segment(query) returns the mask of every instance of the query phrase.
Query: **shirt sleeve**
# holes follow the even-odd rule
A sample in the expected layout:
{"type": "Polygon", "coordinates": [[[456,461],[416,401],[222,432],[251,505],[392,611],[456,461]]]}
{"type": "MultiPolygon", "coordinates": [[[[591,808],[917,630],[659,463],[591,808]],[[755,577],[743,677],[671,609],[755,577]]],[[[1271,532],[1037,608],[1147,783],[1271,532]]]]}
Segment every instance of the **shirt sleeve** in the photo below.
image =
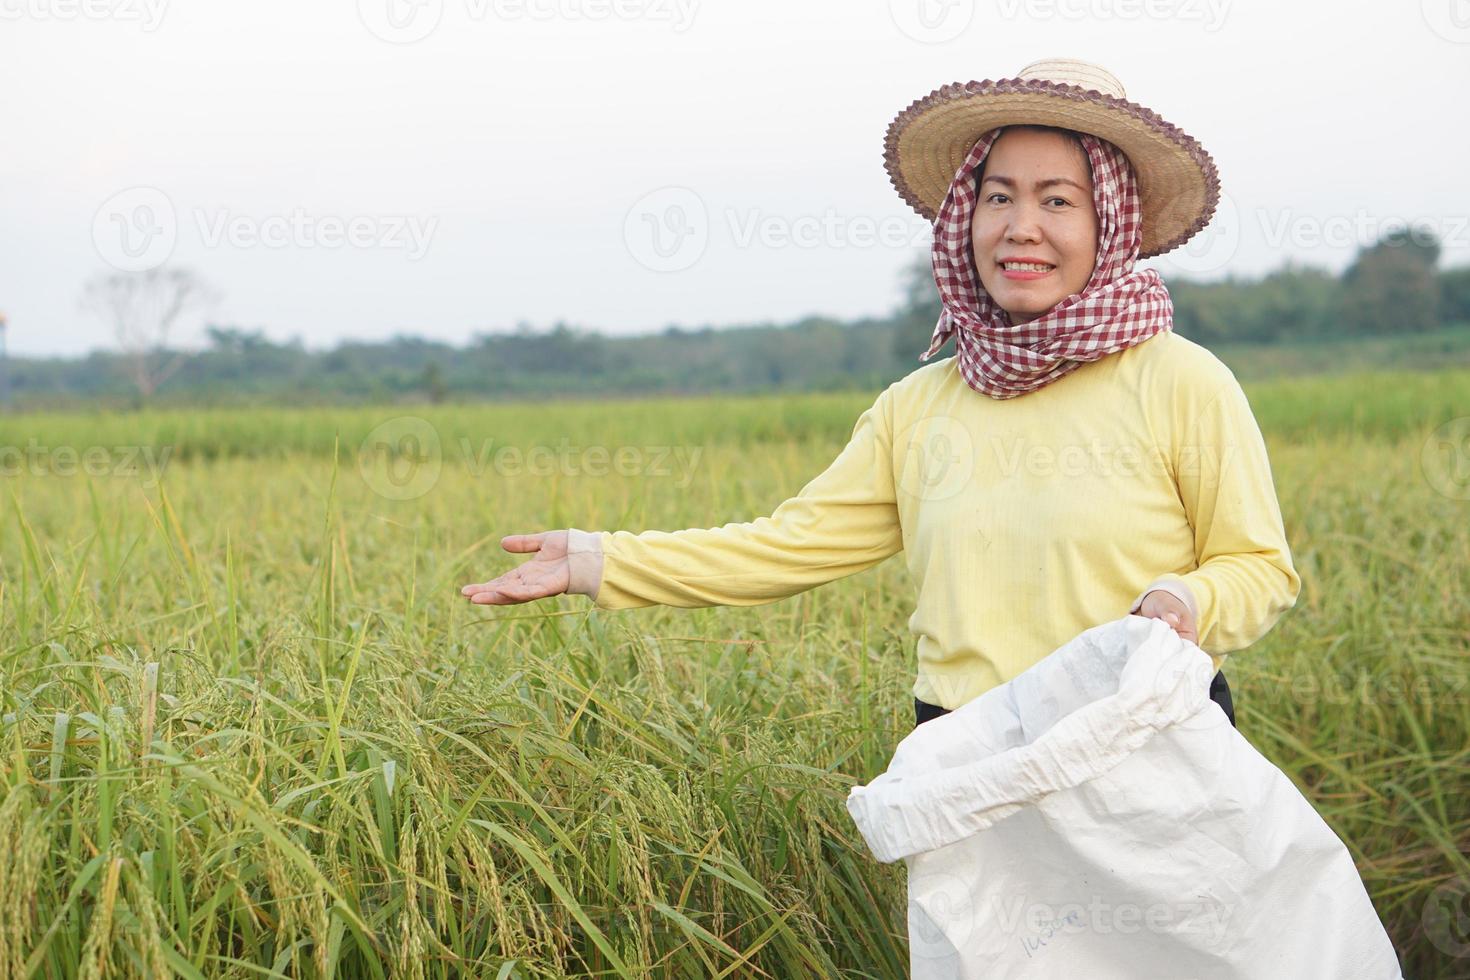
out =
{"type": "Polygon", "coordinates": [[[678,607],[747,606],[772,602],[869,568],[902,550],[902,536],[896,501],[892,448],[892,385],[858,418],[848,444],[827,468],[769,516],[714,528],[674,530],[580,532],[574,547],[574,590],[590,596],[598,608],[613,610],[662,605],[678,607]]]}
{"type": "Polygon", "coordinates": [[[1260,639],[1296,601],[1302,582],[1292,563],[1264,440],[1243,390],[1233,375],[1209,400],[1175,452],[1176,478],[1182,502],[1194,531],[1197,568],[1185,574],[1161,576],[1149,589],[1180,582],[1196,616],[1200,647],[1214,656],[1245,648],[1260,639]]]}

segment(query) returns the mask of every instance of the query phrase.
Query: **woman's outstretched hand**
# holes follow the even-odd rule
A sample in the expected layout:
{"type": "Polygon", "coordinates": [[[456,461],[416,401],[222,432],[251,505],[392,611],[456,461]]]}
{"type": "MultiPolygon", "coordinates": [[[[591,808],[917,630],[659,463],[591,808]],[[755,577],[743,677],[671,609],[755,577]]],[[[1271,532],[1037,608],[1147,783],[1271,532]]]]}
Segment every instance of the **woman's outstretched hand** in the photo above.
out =
{"type": "Polygon", "coordinates": [[[464,585],[461,591],[472,603],[502,605],[521,603],[565,593],[570,584],[570,566],[568,560],[568,533],[565,529],[521,535],[509,535],[501,539],[501,548],[512,553],[535,553],[532,559],[488,582],[464,585]]]}
{"type": "Polygon", "coordinates": [[[1162,619],[1172,627],[1179,636],[1198,645],[1197,626],[1189,609],[1177,596],[1162,590],[1155,590],[1148,593],[1140,606],[1137,614],[1146,618],[1155,618],[1162,619]]]}

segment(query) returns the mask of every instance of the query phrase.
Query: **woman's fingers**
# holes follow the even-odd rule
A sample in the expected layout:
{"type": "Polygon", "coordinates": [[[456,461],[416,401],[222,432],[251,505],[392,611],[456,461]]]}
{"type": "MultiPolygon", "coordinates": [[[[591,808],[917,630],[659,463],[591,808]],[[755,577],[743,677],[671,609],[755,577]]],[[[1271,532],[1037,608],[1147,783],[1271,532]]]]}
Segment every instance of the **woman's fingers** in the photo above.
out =
{"type": "Polygon", "coordinates": [[[513,582],[519,581],[519,569],[515,569],[495,579],[482,583],[476,583],[467,585],[462,588],[462,595],[473,598],[481,594],[507,590],[513,582]]]}
{"type": "Polygon", "coordinates": [[[470,595],[470,601],[474,604],[512,604],[523,600],[514,598],[498,587],[491,585],[470,595]]]}
{"type": "Polygon", "coordinates": [[[531,534],[507,535],[501,539],[502,549],[514,553],[536,553],[532,559],[496,578],[483,583],[472,583],[462,587],[461,594],[477,604],[509,604],[553,596],[565,592],[570,583],[570,574],[566,564],[566,531],[544,531],[531,534]]]}
{"type": "Polygon", "coordinates": [[[514,553],[526,553],[538,551],[547,531],[533,534],[508,535],[501,539],[501,545],[504,550],[514,553]]]}
{"type": "Polygon", "coordinates": [[[489,582],[465,586],[461,592],[475,604],[507,604],[525,602],[557,595],[565,592],[569,581],[569,573],[564,562],[538,562],[533,561],[522,565],[489,582]]]}
{"type": "Polygon", "coordinates": [[[527,601],[545,596],[544,589],[535,583],[528,582],[514,571],[482,585],[465,587],[473,590],[465,593],[473,604],[509,604],[527,601]]]}
{"type": "MultiPolygon", "coordinates": [[[[514,553],[526,553],[535,552],[540,549],[545,532],[533,534],[507,535],[501,539],[501,545],[504,550],[514,553]]],[[[506,576],[482,583],[473,583],[463,586],[461,590],[462,595],[469,597],[502,584],[506,576]]]]}

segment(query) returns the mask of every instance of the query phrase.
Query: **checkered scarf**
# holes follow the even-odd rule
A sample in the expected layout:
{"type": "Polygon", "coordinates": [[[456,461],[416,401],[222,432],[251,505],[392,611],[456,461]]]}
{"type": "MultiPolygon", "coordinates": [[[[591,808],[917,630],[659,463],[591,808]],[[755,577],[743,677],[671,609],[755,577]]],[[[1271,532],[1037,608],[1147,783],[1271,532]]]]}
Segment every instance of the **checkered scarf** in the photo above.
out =
{"type": "Polygon", "coordinates": [[[1133,269],[1141,248],[1142,210],[1136,179],[1126,155],[1109,142],[1089,134],[1079,134],[1092,168],[1094,205],[1099,221],[1098,252],[1092,276],[1081,293],[1068,295],[1042,315],[1026,323],[1013,324],[1008,313],[996,305],[979,280],[972,248],[971,223],[978,197],[974,175],[1004,126],[982,135],[957,172],[935,221],[932,265],[943,306],[930,347],[919,359],[927,362],[952,333],[957,334],[957,357],[961,374],[972,388],[995,399],[1009,399],[1041,388],[1089,362],[1140,343],[1159,332],[1172,329],[1172,300],[1157,271],[1133,269]]]}

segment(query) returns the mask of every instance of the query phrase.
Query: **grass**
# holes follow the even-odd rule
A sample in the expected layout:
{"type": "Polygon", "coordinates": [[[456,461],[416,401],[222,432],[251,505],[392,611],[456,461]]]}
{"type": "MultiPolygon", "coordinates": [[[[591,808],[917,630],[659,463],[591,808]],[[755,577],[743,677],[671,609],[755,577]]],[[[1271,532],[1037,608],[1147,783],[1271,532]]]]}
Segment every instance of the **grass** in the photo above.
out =
{"type": "MultiPolygon", "coordinates": [[[[42,415],[0,420],[0,446],[37,447],[0,498],[0,849],[0,975],[245,977],[902,976],[907,968],[903,870],[872,861],[842,806],[849,785],[873,778],[911,724],[912,642],[903,628],[914,588],[900,559],[781,602],[747,609],[596,611],[580,596],[500,608],[464,606],[456,587],[512,566],[499,536],[538,529],[709,526],[766,514],[833,458],[873,393],[571,406],[451,406],[413,411],[433,425],[383,422],[401,409],[42,415]],[[602,475],[539,472],[498,451],[561,442],[633,451],[602,475]],[[433,486],[407,499],[366,446],[431,457],[434,435],[443,461],[433,486]],[[162,471],[125,472],[126,446],[172,450],[162,471]],[[64,448],[102,447],[91,474],[70,475],[64,448]]],[[[1264,429],[1303,590],[1297,606],[1256,648],[1232,656],[1228,670],[1243,733],[1295,781],[1349,847],[1410,976],[1470,976],[1436,941],[1435,888],[1470,874],[1470,509],[1428,435],[1470,407],[1470,372],[1263,381],[1247,388],[1264,429]]]]}
{"type": "Polygon", "coordinates": [[[1262,380],[1348,372],[1401,371],[1438,371],[1470,368],[1470,323],[1454,323],[1423,333],[1400,332],[1382,335],[1332,338],[1286,339],[1272,344],[1208,344],[1243,379],[1262,380]]]}

